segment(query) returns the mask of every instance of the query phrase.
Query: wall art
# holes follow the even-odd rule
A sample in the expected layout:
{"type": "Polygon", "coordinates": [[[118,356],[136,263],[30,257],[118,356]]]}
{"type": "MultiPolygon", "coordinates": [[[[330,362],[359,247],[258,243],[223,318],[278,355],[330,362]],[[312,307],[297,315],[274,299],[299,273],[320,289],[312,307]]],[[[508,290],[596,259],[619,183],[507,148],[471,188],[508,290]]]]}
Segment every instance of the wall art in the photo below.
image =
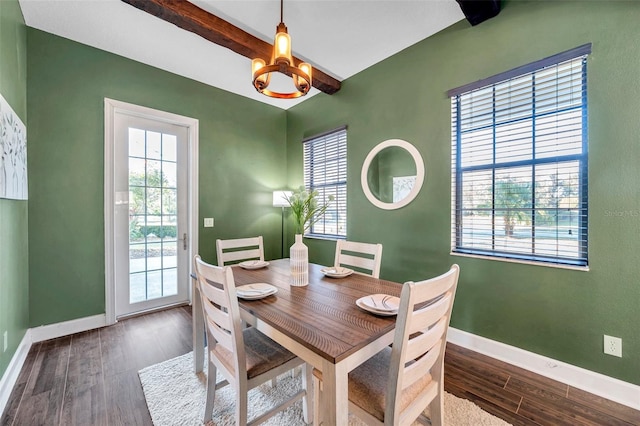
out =
{"type": "Polygon", "coordinates": [[[26,127],[2,95],[0,95],[0,198],[23,200],[28,199],[27,166],[26,127]]]}

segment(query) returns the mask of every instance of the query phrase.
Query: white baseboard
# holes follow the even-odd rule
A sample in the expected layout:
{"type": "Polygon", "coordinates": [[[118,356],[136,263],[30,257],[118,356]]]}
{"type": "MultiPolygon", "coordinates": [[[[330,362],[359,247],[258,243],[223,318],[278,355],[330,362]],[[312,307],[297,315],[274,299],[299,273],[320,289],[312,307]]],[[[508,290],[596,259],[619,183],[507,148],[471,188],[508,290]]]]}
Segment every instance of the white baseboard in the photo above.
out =
{"type": "Polygon", "coordinates": [[[56,338],[73,334],[98,328],[107,326],[105,313],[93,316],[47,325],[31,328],[32,343],[38,342],[56,338]]]}
{"type": "Polygon", "coordinates": [[[18,378],[32,344],[31,330],[28,329],[22,339],[6,370],[0,380],[0,415],[3,413],[12,391],[18,378]]]}
{"type": "Polygon", "coordinates": [[[492,340],[450,327],[447,336],[447,341],[544,376],[627,406],[640,410],[640,386],[629,383],[598,373],[578,367],[499,342],[492,340]]]}

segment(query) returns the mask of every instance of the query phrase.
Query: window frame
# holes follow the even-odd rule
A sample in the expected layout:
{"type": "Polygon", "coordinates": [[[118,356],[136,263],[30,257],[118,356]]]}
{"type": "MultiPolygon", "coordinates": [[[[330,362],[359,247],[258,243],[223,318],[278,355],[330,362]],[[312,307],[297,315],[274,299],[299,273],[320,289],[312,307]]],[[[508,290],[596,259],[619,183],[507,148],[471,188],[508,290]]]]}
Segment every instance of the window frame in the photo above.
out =
{"type": "Polygon", "coordinates": [[[323,194],[334,195],[335,199],[331,203],[320,219],[313,224],[305,234],[305,237],[336,240],[341,239],[346,239],[347,233],[347,127],[346,125],[303,139],[303,172],[304,186],[308,191],[317,190],[320,194],[319,204],[323,202],[323,194]],[[332,162],[338,162],[335,167],[331,166],[329,171],[320,172],[320,180],[325,182],[317,183],[315,167],[323,167],[332,162]],[[324,156],[324,161],[316,161],[314,157],[318,151],[324,151],[325,156],[329,146],[329,152],[336,155],[328,159],[324,156]],[[326,219],[328,215],[332,215],[336,218],[335,233],[327,232],[327,222],[334,222],[326,219]],[[342,224],[342,231],[339,230],[342,224]],[[325,181],[329,178],[329,182],[325,181]]]}
{"type": "MultiPolygon", "coordinates": [[[[591,52],[591,43],[578,47],[479,81],[450,90],[447,94],[451,99],[452,139],[452,179],[451,250],[453,254],[483,256],[491,259],[538,264],[551,266],[588,268],[588,179],[587,86],[587,57],[591,52]],[[500,121],[498,125],[508,125],[519,120],[531,120],[531,150],[535,154],[537,146],[543,142],[538,140],[535,133],[537,116],[536,111],[535,81],[536,73],[571,60],[576,60],[582,58],[581,72],[581,97],[580,106],[576,110],[581,113],[581,153],[568,154],[537,158],[533,153],[529,159],[521,160],[498,161],[496,157],[497,142],[495,137],[497,128],[495,96],[496,87],[512,79],[532,75],[531,111],[523,117],[500,121]],[[536,227],[535,220],[538,212],[549,207],[536,206],[536,167],[548,164],[566,165],[577,161],[578,177],[578,202],[576,208],[580,222],[578,227],[577,256],[563,256],[558,252],[554,255],[536,253],[536,227]],[[529,252],[501,250],[496,247],[496,231],[495,220],[499,213],[496,213],[496,172],[516,169],[520,167],[530,167],[532,172],[531,185],[531,205],[520,210],[531,210],[531,248],[529,252]],[[493,122],[488,126],[493,134],[491,143],[492,160],[484,164],[463,166],[462,135],[466,132],[462,129],[461,114],[461,96],[480,89],[489,89],[494,103],[484,111],[493,112],[493,122]],[[467,247],[463,241],[463,173],[471,171],[485,171],[493,173],[488,183],[491,187],[491,198],[490,214],[492,225],[490,230],[491,248],[470,247],[481,242],[473,239],[467,247]]],[[[563,113],[561,108],[556,108],[550,115],[563,113]]],[[[478,126],[474,130],[478,130],[485,126],[478,126]]],[[[555,241],[559,241],[557,233],[555,241]]]]}

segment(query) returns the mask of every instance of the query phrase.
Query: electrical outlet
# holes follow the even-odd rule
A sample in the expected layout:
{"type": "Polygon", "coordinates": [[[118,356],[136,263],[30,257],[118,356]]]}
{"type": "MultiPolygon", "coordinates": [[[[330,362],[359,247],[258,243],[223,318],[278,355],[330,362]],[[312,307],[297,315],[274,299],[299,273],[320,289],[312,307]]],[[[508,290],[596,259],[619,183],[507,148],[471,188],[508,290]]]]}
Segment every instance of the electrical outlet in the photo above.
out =
{"type": "Polygon", "coordinates": [[[7,352],[6,351],[8,347],[8,332],[9,331],[5,330],[3,336],[3,352],[7,352]]]}
{"type": "Polygon", "coordinates": [[[604,353],[607,354],[619,357],[622,357],[622,340],[621,338],[604,335],[604,353]]]}
{"type": "Polygon", "coordinates": [[[214,218],[204,218],[204,227],[214,227],[214,218]]]}

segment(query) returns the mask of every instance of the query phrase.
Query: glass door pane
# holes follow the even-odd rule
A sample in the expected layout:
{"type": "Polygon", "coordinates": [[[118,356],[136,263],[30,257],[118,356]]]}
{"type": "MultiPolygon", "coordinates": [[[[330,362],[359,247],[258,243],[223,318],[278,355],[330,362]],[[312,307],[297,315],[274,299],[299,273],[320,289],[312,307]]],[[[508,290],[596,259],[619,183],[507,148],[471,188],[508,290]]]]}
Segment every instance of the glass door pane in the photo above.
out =
{"type": "Polygon", "coordinates": [[[168,134],[129,127],[129,137],[129,303],[135,303],[177,294],[177,198],[176,175],[177,148],[175,135],[168,134]]]}

